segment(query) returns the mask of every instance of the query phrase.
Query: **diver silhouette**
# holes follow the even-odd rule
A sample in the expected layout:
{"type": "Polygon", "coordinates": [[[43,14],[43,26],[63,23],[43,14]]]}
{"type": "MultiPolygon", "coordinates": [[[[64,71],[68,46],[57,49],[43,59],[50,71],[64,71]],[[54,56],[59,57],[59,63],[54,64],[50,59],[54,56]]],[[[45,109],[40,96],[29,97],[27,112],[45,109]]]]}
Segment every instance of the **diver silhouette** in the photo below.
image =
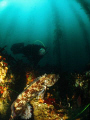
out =
{"type": "Polygon", "coordinates": [[[11,46],[11,50],[13,53],[14,54],[22,54],[31,62],[35,65],[39,64],[38,63],[43,57],[47,52],[47,48],[46,48],[42,45],[33,44],[29,44],[25,46],[24,43],[16,43],[11,46]]]}

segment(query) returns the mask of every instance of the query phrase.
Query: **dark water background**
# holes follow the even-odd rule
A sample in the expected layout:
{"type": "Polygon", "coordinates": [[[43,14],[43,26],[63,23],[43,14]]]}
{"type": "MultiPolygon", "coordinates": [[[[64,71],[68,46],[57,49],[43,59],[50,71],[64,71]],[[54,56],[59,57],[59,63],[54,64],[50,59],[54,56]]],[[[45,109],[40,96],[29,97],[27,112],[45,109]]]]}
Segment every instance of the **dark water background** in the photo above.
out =
{"type": "Polygon", "coordinates": [[[90,1],[88,0],[81,0],[87,3],[87,4],[84,3],[86,5],[86,9],[84,5],[83,7],[83,2],[80,0],[30,0],[23,1],[25,0],[19,0],[17,3],[15,0],[9,1],[10,0],[5,1],[1,0],[0,3],[0,47],[2,47],[7,44],[7,48],[6,48],[9,53],[11,53],[10,48],[14,43],[24,42],[26,45],[29,44],[41,44],[43,43],[47,48],[48,46],[48,54],[41,60],[39,64],[43,66],[44,65],[48,64],[58,66],[60,66],[61,69],[65,71],[80,71],[84,69],[86,65],[90,62],[90,10],[90,1]]]}

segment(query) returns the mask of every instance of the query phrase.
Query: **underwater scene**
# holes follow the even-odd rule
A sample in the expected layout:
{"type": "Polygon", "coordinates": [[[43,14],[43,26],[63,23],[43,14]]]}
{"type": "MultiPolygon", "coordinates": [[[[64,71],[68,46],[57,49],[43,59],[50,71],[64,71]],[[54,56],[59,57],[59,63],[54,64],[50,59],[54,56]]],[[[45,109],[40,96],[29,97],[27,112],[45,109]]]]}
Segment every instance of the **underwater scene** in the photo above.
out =
{"type": "Polygon", "coordinates": [[[0,0],[0,120],[89,120],[90,110],[90,0],[0,0]]]}

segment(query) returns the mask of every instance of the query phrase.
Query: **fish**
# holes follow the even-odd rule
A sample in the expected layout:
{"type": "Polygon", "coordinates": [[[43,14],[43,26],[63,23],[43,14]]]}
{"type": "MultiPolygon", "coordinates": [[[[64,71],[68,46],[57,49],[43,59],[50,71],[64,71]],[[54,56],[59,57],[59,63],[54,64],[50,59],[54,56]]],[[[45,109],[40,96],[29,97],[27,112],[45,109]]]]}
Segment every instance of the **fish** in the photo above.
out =
{"type": "Polygon", "coordinates": [[[22,112],[26,110],[24,109],[27,108],[27,103],[31,103],[29,102],[34,98],[40,98],[38,97],[42,94],[43,96],[43,98],[47,87],[51,87],[52,86],[58,81],[59,77],[59,75],[53,74],[45,74],[41,76],[36,78],[31,84],[30,82],[30,85],[22,92],[18,95],[16,100],[12,103],[11,108],[11,115],[9,120],[13,120],[15,117],[20,116],[24,116],[22,115],[26,113],[24,112],[25,113],[22,112]]]}

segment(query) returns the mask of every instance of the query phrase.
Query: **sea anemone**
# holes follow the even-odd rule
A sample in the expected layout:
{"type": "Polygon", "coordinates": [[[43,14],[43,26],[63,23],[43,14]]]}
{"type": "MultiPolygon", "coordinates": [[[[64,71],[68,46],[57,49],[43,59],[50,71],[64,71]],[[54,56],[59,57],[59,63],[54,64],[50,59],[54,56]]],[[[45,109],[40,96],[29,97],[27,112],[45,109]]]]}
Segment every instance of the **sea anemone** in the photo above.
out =
{"type": "Polygon", "coordinates": [[[33,108],[29,105],[27,105],[25,110],[24,113],[25,114],[20,114],[20,115],[22,119],[26,119],[26,120],[31,118],[32,116],[31,109],[33,108]]]}

